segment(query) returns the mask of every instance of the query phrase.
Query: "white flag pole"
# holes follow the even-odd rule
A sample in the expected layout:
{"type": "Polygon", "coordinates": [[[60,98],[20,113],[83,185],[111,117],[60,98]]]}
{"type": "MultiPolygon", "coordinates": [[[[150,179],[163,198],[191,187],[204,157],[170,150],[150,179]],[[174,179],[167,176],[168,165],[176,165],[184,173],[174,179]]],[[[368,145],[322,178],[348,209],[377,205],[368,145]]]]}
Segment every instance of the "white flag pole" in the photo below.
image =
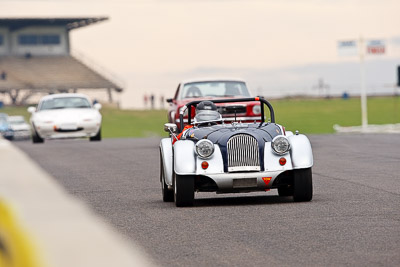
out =
{"type": "Polygon", "coordinates": [[[367,106],[367,98],[365,82],[365,59],[364,61],[365,53],[365,48],[364,41],[362,36],[360,36],[359,45],[360,66],[360,70],[361,88],[361,103],[362,123],[362,128],[365,130],[368,125],[367,106]]]}

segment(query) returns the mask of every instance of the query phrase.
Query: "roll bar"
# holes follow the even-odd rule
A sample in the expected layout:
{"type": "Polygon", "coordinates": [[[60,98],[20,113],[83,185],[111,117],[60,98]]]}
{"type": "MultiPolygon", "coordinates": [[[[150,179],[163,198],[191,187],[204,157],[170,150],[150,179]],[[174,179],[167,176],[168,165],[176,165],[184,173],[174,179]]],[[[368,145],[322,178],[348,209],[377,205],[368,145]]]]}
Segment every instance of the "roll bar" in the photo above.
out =
{"type": "Polygon", "coordinates": [[[180,114],[180,127],[179,131],[182,132],[183,128],[183,121],[184,123],[183,117],[185,110],[188,109],[188,124],[191,124],[191,106],[197,107],[195,106],[201,102],[206,101],[210,101],[214,103],[227,103],[240,102],[259,101],[261,105],[261,122],[264,122],[264,104],[268,106],[270,112],[271,118],[271,122],[275,124],[275,119],[273,107],[272,106],[268,101],[261,97],[254,97],[252,98],[242,98],[226,99],[204,100],[199,100],[190,102],[185,105],[187,109],[181,109],[180,114]]]}

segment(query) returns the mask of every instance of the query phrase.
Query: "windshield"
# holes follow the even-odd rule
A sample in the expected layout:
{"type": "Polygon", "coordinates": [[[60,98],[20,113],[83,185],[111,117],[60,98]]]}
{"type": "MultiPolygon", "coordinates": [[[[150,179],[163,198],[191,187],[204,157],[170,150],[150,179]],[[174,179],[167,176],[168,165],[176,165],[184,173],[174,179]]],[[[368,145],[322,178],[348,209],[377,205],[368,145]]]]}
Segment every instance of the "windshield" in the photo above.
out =
{"type": "Polygon", "coordinates": [[[8,123],[7,118],[2,116],[0,116],[0,124],[4,124],[8,123]]]}
{"type": "Polygon", "coordinates": [[[244,82],[230,81],[212,81],[210,82],[199,82],[189,83],[185,84],[180,92],[180,99],[188,98],[205,97],[227,97],[234,96],[251,97],[245,83],[244,82]]]}
{"type": "Polygon", "coordinates": [[[39,110],[62,109],[69,108],[91,108],[91,106],[89,102],[86,98],[78,97],[63,97],[61,98],[55,98],[47,100],[46,100],[40,104],[39,110]]]}
{"type": "Polygon", "coordinates": [[[10,117],[9,119],[9,123],[13,125],[24,124],[26,123],[24,119],[22,118],[14,118],[10,117]]]}

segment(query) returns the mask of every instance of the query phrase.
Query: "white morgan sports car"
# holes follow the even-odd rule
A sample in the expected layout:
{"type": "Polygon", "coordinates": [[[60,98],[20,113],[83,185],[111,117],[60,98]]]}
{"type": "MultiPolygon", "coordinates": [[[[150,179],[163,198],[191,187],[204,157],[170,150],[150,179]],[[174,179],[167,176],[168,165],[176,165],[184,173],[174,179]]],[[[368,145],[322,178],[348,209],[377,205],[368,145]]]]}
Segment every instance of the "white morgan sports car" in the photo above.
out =
{"type": "Polygon", "coordinates": [[[274,109],[268,101],[260,97],[255,98],[229,99],[210,100],[211,104],[203,101],[194,101],[186,104],[184,109],[180,110],[180,124],[184,125],[183,116],[186,109],[188,110],[188,125],[183,129],[178,129],[177,124],[168,123],[164,125],[164,130],[170,133],[170,138],[162,138],[160,145],[160,178],[163,200],[168,203],[174,201],[177,207],[194,205],[194,192],[239,193],[257,191],[266,191],[276,188],[280,197],[293,197],[294,201],[310,201],[313,195],[312,176],[313,156],[310,141],[306,136],[298,133],[294,134],[275,122],[274,109]],[[238,121],[225,123],[221,116],[214,112],[214,103],[246,102],[247,101],[258,101],[261,105],[261,122],[245,123],[238,121]],[[264,109],[265,105],[269,108],[270,120],[265,123],[264,109]],[[191,114],[195,109],[196,115],[192,123],[191,114]],[[201,104],[204,110],[198,110],[201,104]]]}

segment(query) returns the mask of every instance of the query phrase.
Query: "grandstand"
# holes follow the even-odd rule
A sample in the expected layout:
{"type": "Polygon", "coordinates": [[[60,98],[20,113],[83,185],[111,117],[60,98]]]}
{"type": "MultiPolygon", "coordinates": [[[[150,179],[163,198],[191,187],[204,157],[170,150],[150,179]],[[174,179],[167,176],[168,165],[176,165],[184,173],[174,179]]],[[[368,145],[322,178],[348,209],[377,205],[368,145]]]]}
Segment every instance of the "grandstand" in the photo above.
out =
{"type": "Polygon", "coordinates": [[[96,18],[0,18],[0,93],[8,95],[13,104],[24,104],[32,95],[40,93],[45,94],[61,92],[74,92],[87,89],[106,90],[110,103],[112,99],[112,91],[122,92],[122,87],[104,71],[94,70],[94,66],[87,65],[79,58],[71,54],[69,38],[69,31],[89,25],[109,19],[106,16],[96,18]]]}

